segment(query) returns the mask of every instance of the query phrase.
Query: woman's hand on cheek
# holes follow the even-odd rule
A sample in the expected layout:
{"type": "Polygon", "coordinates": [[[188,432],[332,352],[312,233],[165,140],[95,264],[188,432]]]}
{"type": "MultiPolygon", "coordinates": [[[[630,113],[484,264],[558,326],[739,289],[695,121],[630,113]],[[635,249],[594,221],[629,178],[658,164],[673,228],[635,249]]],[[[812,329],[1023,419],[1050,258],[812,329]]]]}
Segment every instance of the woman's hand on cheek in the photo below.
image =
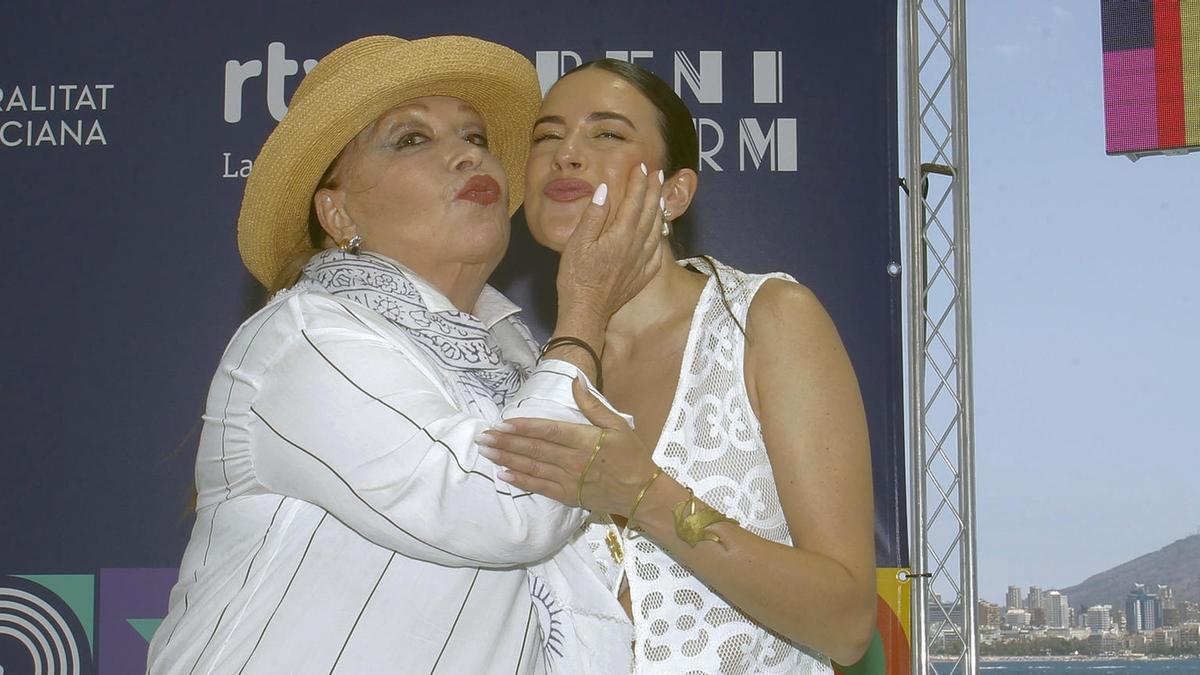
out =
{"type": "Polygon", "coordinates": [[[607,408],[576,379],[573,391],[582,411],[593,425],[574,424],[541,419],[519,418],[506,421],[478,437],[480,453],[506,469],[498,475],[501,479],[521,489],[541,494],[571,506],[579,506],[596,511],[625,515],[632,505],[640,488],[655,469],[650,453],[621,417],[607,408]]]}
{"type": "Polygon", "coordinates": [[[662,171],[649,176],[643,163],[631,169],[624,198],[615,209],[593,203],[586,209],[580,222],[565,246],[560,262],[557,283],[561,307],[565,305],[583,304],[593,307],[606,320],[646,285],[661,265],[660,247],[662,222],[662,171]]]}

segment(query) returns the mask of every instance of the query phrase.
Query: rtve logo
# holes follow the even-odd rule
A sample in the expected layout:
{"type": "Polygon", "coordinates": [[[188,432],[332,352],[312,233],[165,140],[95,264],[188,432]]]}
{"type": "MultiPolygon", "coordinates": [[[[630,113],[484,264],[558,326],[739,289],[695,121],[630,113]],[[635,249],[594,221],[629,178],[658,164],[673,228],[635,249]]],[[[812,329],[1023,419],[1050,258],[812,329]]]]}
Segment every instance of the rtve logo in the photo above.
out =
{"type": "MultiPolygon", "coordinates": [[[[300,64],[295,60],[286,57],[286,48],[283,42],[272,42],[268,45],[265,84],[265,96],[269,112],[276,121],[281,121],[287,110],[287,106],[284,97],[284,86],[287,78],[298,74],[300,64]]],[[[243,110],[243,99],[247,82],[263,75],[263,60],[254,59],[243,62],[228,60],[225,65],[224,110],[224,121],[233,124],[240,122],[243,110]]],[[[306,59],[303,63],[305,75],[318,63],[316,59],[306,59]]]]}

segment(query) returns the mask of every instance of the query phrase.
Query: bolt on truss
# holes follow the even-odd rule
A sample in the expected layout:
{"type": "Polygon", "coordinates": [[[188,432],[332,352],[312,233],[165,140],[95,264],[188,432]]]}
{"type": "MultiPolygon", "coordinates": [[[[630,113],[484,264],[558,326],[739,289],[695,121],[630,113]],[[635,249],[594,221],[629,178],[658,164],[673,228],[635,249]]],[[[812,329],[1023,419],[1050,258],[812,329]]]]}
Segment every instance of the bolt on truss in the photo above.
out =
{"type": "Polygon", "coordinates": [[[912,634],[913,674],[932,674],[931,656],[952,660],[940,672],[973,675],[978,671],[977,602],[975,527],[973,406],[972,402],[966,60],[964,0],[905,0],[905,120],[908,264],[908,371],[912,566],[912,634]]]}

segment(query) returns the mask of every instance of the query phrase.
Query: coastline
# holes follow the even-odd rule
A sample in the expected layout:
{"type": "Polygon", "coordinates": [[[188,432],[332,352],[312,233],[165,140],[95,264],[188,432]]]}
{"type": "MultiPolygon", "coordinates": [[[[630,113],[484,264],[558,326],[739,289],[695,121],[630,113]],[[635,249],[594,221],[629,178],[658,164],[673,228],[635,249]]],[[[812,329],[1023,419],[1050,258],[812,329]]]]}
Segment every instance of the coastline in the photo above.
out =
{"type": "MultiPolygon", "coordinates": [[[[1129,654],[1125,655],[1026,655],[1019,656],[1007,655],[979,656],[979,662],[1049,662],[1053,661],[1072,662],[1117,661],[1193,661],[1200,660],[1200,655],[1157,655],[1129,654]]],[[[957,657],[939,656],[929,656],[930,662],[947,663],[958,661],[957,657]]]]}

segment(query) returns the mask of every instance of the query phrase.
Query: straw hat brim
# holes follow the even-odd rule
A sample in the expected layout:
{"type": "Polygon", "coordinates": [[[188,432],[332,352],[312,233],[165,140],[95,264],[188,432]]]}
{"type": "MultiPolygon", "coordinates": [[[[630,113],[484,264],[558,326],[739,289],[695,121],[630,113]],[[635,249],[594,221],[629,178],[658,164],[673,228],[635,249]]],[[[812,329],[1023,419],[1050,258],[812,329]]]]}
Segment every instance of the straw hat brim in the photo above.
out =
{"type": "Polygon", "coordinates": [[[530,142],[530,132],[541,100],[537,73],[527,58],[501,45],[466,36],[441,36],[409,41],[390,36],[368,36],[343,45],[322,59],[304,79],[292,97],[288,112],[266,140],[247,179],[238,222],[238,247],[245,266],[265,286],[271,287],[292,257],[309,247],[308,222],[312,198],[322,176],[339,153],[365,127],[389,110],[411,99],[429,96],[451,96],[469,103],[485,120],[491,152],[499,158],[507,177],[510,216],[523,201],[524,169],[530,142]]]}

